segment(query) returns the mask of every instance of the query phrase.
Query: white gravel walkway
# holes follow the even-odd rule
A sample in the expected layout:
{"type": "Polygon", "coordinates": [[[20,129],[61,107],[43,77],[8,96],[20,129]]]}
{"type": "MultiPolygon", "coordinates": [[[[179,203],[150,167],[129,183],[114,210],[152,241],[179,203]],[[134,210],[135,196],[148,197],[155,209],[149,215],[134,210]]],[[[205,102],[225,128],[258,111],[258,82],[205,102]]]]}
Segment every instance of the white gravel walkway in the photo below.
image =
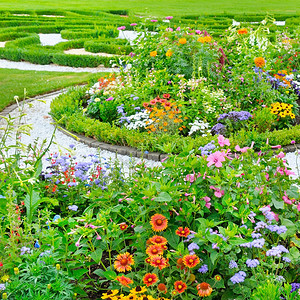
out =
{"type": "MultiPolygon", "coordinates": [[[[45,139],[50,140],[54,130],[53,120],[49,115],[51,100],[58,95],[41,97],[46,103],[36,100],[29,103],[25,104],[25,111],[26,115],[23,119],[22,124],[32,124],[33,128],[31,132],[30,136],[22,135],[21,142],[28,145],[38,139],[40,143],[45,139]]],[[[84,161],[89,154],[97,154],[100,152],[96,149],[79,142],[62,132],[57,130],[55,134],[54,142],[50,147],[50,153],[60,153],[64,156],[70,149],[70,144],[75,146],[71,153],[72,155],[76,157],[76,161],[84,161]]],[[[129,166],[132,165],[132,160],[138,163],[142,160],[138,158],[132,158],[128,156],[118,154],[103,150],[101,150],[100,155],[103,160],[103,162],[111,160],[113,161],[117,158],[123,166],[125,173],[127,174],[129,170],[129,166]]],[[[160,162],[156,162],[149,160],[144,160],[148,167],[156,166],[160,165],[160,162]]],[[[9,115],[14,116],[19,116],[19,110],[16,109],[9,115]]],[[[13,140],[7,142],[7,144],[14,144],[13,140]]],[[[48,164],[45,160],[44,165],[48,164]]],[[[4,122],[1,120],[0,124],[4,122]]]]}

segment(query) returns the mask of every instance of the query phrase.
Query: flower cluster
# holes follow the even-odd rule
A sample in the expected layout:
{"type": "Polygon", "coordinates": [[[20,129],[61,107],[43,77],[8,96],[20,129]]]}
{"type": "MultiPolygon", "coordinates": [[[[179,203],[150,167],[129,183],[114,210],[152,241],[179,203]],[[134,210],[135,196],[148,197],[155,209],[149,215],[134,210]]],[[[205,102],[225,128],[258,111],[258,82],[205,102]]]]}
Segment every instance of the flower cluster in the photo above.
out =
{"type": "Polygon", "coordinates": [[[289,104],[278,102],[274,103],[272,103],[270,109],[271,113],[280,117],[280,118],[284,118],[288,116],[289,117],[292,119],[296,118],[295,117],[295,115],[292,111],[293,105],[291,104],[289,104]]]}

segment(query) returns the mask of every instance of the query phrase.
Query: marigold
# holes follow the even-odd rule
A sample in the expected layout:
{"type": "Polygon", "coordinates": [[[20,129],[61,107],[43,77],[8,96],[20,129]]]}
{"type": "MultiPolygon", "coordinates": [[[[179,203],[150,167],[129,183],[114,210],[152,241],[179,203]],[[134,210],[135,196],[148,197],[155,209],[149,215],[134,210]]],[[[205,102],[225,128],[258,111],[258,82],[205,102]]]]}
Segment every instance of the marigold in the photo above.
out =
{"type": "Polygon", "coordinates": [[[156,274],[152,273],[147,273],[143,278],[144,285],[145,284],[148,288],[151,285],[155,284],[158,280],[158,278],[156,274]]]}
{"type": "Polygon", "coordinates": [[[199,265],[200,260],[198,256],[194,254],[192,255],[185,255],[183,258],[183,263],[186,267],[191,268],[195,267],[198,263],[199,265]]]}
{"type": "Polygon", "coordinates": [[[168,224],[168,221],[166,217],[160,214],[156,214],[151,217],[150,225],[151,223],[152,227],[152,230],[157,232],[162,231],[166,229],[168,224]]]}
{"type": "Polygon", "coordinates": [[[256,66],[262,68],[264,65],[265,67],[265,59],[262,57],[258,57],[254,59],[254,62],[256,66]]]}
{"type": "Polygon", "coordinates": [[[173,52],[170,48],[166,53],[167,58],[168,57],[171,57],[173,53],[173,52]]]}
{"type": "Polygon", "coordinates": [[[187,41],[186,38],[180,38],[179,41],[179,43],[183,45],[184,43],[185,45],[187,41]]]}
{"type": "Polygon", "coordinates": [[[156,256],[152,256],[151,259],[151,263],[150,261],[151,266],[156,267],[157,267],[161,270],[167,267],[168,263],[166,259],[165,258],[158,255],[156,256]]]}
{"type": "Polygon", "coordinates": [[[174,287],[175,289],[178,293],[182,293],[186,290],[187,286],[183,281],[177,281],[174,283],[174,287]]]}
{"type": "Polygon", "coordinates": [[[139,294],[143,293],[147,291],[147,288],[143,286],[137,286],[131,290],[130,289],[130,293],[135,294],[139,294]]]}
{"type": "Polygon", "coordinates": [[[183,237],[187,237],[190,233],[190,229],[186,227],[185,228],[181,227],[179,227],[176,231],[175,233],[179,236],[183,237]]]}
{"type": "Polygon", "coordinates": [[[152,244],[161,245],[166,245],[167,243],[167,239],[161,236],[156,235],[149,239],[149,240],[152,244]]]}
{"type": "Polygon", "coordinates": [[[125,223],[121,223],[119,226],[119,228],[123,231],[127,229],[128,227],[129,226],[125,223]]]}
{"type": "Polygon", "coordinates": [[[205,36],[204,39],[205,42],[210,43],[212,40],[211,36],[205,36]]]}
{"type": "Polygon", "coordinates": [[[126,252],[127,253],[119,254],[117,257],[114,263],[114,266],[117,271],[120,272],[130,271],[131,269],[131,265],[134,265],[134,261],[133,257],[130,253],[126,252]]]}
{"type": "Polygon", "coordinates": [[[153,245],[149,245],[151,246],[147,247],[146,252],[150,257],[156,255],[161,255],[163,254],[163,250],[161,246],[159,245],[155,245],[155,244],[153,245]]]}
{"type": "Polygon", "coordinates": [[[117,275],[116,280],[119,281],[123,286],[130,287],[128,286],[134,282],[129,278],[123,275],[122,276],[118,276],[117,275]]]}
{"type": "Polygon", "coordinates": [[[196,40],[201,43],[205,43],[205,41],[204,37],[200,37],[196,40]]]}
{"type": "Polygon", "coordinates": [[[208,283],[204,282],[201,283],[197,285],[198,295],[201,297],[206,297],[210,295],[211,295],[212,291],[213,291],[211,287],[208,283]]]}
{"type": "Polygon", "coordinates": [[[151,57],[153,57],[157,56],[157,51],[151,51],[150,54],[151,57]]]}
{"type": "Polygon", "coordinates": [[[243,35],[243,34],[247,34],[248,32],[249,31],[245,28],[240,29],[238,30],[238,34],[243,35]]]}

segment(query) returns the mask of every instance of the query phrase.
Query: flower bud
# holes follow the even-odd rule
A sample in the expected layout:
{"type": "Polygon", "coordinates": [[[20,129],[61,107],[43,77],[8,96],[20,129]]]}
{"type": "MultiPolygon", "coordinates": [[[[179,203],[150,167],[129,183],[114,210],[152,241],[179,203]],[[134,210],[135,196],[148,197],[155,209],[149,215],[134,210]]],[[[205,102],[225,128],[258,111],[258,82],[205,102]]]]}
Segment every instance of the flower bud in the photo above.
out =
{"type": "Polygon", "coordinates": [[[19,270],[16,266],[14,269],[14,274],[17,275],[19,274],[19,270]]]}
{"type": "Polygon", "coordinates": [[[3,293],[2,295],[2,299],[7,299],[8,298],[7,293],[3,293]]]}
{"type": "Polygon", "coordinates": [[[48,288],[50,291],[51,287],[51,284],[48,284],[47,286],[47,290],[48,288]]]}
{"type": "Polygon", "coordinates": [[[59,270],[60,270],[60,264],[56,264],[56,269],[59,270]]]}

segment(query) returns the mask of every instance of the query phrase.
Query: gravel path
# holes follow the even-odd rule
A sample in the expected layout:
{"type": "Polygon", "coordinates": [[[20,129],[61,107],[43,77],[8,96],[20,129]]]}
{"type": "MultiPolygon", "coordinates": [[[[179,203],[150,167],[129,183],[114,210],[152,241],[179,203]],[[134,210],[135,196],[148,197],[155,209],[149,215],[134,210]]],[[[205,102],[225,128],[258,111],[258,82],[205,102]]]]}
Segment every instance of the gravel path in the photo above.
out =
{"type": "MultiPolygon", "coordinates": [[[[25,104],[25,111],[26,115],[23,119],[22,124],[32,124],[33,128],[31,132],[30,136],[22,135],[21,142],[27,145],[34,142],[37,138],[40,144],[44,138],[49,142],[54,130],[54,125],[52,125],[53,120],[49,115],[51,100],[57,96],[57,93],[56,95],[41,97],[46,103],[36,100],[29,103],[25,104]]],[[[56,131],[54,141],[50,147],[50,153],[60,153],[63,155],[70,151],[70,145],[76,146],[72,149],[71,154],[76,157],[76,161],[84,161],[89,154],[97,154],[99,153],[98,149],[90,147],[77,141],[76,140],[60,131],[56,131]]],[[[123,166],[125,173],[127,174],[129,170],[129,166],[132,165],[132,160],[138,163],[142,160],[138,158],[132,158],[128,156],[118,154],[103,150],[101,150],[100,155],[104,162],[111,159],[113,161],[117,158],[123,166]]],[[[160,163],[149,160],[144,160],[149,168],[150,167],[160,165],[160,163]]],[[[19,115],[18,108],[9,114],[14,117],[19,115]]],[[[7,144],[14,144],[14,141],[10,140],[7,144]]],[[[48,164],[45,160],[44,167],[48,164]]],[[[0,123],[4,121],[0,121],[0,123]]]]}

